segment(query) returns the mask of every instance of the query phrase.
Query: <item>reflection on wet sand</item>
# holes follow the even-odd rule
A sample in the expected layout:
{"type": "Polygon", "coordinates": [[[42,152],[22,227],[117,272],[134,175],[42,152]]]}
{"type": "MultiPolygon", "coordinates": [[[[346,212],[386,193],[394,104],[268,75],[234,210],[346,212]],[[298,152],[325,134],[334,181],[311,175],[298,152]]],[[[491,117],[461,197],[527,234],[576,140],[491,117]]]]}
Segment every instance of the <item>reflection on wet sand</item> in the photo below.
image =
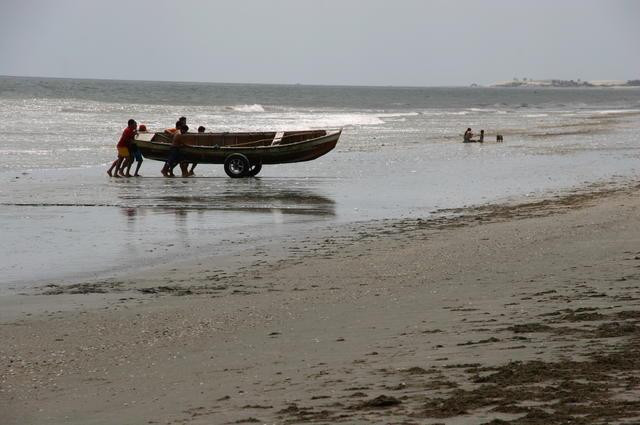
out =
{"type": "MultiPolygon", "coordinates": [[[[176,179],[172,185],[163,185],[162,190],[137,190],[138,185],[132,187],[120,186],[119,198],[128,204],[160,213],[171,213],[184,216],[190,211],[214,211],[305,215],[329,217],[336,216],[335,200],[316,192],[306,180],[304,186],[296,181],[275,180],[266,182],[256,179],[249,184],[232,181],[213,185],[209,183],[198,184],[197,179],[176,179]]],[[[122,207],[122,213],[133,218],[137,213],[130,211],[132,207],[122,207]]]]}
{"type": "Polygon", "coordinates": [[[122,207],[121,211],[127,218],[134,219],[138,213],[138,209],[134,208],[127,207],[123,208],[122,207]]]}

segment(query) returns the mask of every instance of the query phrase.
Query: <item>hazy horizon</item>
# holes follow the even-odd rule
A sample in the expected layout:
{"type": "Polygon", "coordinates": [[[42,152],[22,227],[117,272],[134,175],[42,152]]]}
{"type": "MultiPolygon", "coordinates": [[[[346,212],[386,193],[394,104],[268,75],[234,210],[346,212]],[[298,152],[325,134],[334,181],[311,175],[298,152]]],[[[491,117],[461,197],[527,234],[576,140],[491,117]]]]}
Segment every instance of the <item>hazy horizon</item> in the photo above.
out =
{"type": "Polygon", "coordinates": [[[69,78],[146,81],[193,82],[229,84],[274,84],[297,85],[427,87],[486,85],[515,78],[583,80],[627,80],[640,78],[640,56],[636,45],[640,35],[640,28],[635,22],[640,15],[640,2],[629,0],[568,0],[558,3],[552,1],[462,0],[456,2],[403,0],[391,4],[378,0],[361,0],[312,2],[305,0],[276,0],[269,3],[249,0],[211,2],[188,0],[177,4],[164,0],[127,2],[123,0],[76,3],[70,0],[51,2],[43,0],[7,0],[0,21],[0,75],[42,78],[69,78]]]}
{"type": "MultiPolygon", "coordinates": [[[[388,84],[384,85],[348,84],[296,83],[247,82],[204,81],[192,80],[161,80],[139,79],[134,78],[130,79],[110,78],[72,77],[60,77],[41,75],[6,75],[0,74],[0,78],[48,79],[57,80],[76,80],[99,81],[141,82],[162,83],[208,84],[219,85],[238,85],[275,86],[339,87],[386,88],[384,87],[395,88],[464,88],[468,87],[472,84],[444,85],[400,85],[388,84]]],[[[480,84],[474,87],[483,88],[491,88],[493,83],[487,84],[480,84]]],[[[625,81],[633,80],[633,78],[628,79],[606,79],[606,81],[625,81]]],[[[540,80],[542,79],[531,78],[532,81],[549,81],[555,78],[540,80]]],[[[629,86],[629,88],[637,88],[637,86],[629,86]]],[[[604,80],[590,80],[592,81],[605,81],[604,80]]],[[[504,81],[497,81],[494,83],[499,83],[504,81]]],[[[553,87],[549,86],[549,88],[559,88],[553,87]]]]}

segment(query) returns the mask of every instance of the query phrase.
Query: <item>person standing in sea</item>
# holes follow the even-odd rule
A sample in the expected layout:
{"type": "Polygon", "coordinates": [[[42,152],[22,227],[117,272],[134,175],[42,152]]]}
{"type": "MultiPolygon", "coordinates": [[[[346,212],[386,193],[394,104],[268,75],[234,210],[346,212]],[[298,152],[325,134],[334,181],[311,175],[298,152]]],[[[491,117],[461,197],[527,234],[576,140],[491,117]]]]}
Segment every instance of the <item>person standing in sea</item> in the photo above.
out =
{"type": "Polygon", "coordinates": [[[122,174],[121,165],[125,159],[129,158],[129,147],[137,133],[137,122],[131,118],[128,122],[128,126],[125,128],[117,145],[117,159],[112,164],[106,173],[111,177],[120,177],[119,172],[122,174]]]}
{"type": "Polygon", "coordinates": [[[465,143],[469,143],[474,141],[472,139],[473,135],[471,128],[467,128],[467,129],[464,134],[463,138],[463,142],[465,143]]]}

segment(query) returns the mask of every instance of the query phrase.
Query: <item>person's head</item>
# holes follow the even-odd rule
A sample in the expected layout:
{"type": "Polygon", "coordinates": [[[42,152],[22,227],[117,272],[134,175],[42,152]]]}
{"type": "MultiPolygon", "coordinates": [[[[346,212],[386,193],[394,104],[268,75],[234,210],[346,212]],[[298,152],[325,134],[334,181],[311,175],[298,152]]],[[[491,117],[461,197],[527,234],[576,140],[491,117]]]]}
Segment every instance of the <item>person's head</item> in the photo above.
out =
{"type": "Polygon", "coordinates": [[[138,128],[138,131],[142,132],[146,132],[147,130],[146,125],[142,124],[140,124],[138,128]]]}
{"type": "Polygon", "coordinates": [[[204,126],[199,126],[198,129],[198,133],[204,133],[206,129],[205,128],[204,126]]]}
{"type": "Polygon", "coordinates": [[[180,130],[180,129],[183,124],[179,119],[177,122],[176,120],[175,127],[176,129],[180,130]]]}
{"type": "Polygon", "coordinates": [[[467,128],[467,131],[471,131],[471,128],[467,128]]]}
{"type": "Polygon", "coordinates": [[[187,122],[187,118],[183,116],[181,117],[180,117],[178,121],[183,123],[184,124],[188,123],[187,122]]]}
{"type": "Polygon", "coordinates": [[[129,119],[128,122],[128,127],[132,129],[136,129],[137,127],[137,122],[133,119],[129,119]]]}
{"type": "Polygon", "coordinates": [[[181,125],[179,129],[182,134],[187,133],[189,128],[186,124],[182,124],[184,125],[181,125]]]}

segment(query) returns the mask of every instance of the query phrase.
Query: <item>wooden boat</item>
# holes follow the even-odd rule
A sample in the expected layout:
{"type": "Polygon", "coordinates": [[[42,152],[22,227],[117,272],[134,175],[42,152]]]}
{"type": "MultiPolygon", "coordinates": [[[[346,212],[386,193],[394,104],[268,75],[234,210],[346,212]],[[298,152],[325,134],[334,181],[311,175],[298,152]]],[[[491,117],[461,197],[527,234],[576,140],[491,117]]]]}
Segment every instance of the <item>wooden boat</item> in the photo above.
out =
{"type": "MultiPolygon", "coordinates": [[[[180,136],[184,145],[179,148],[180,161],[204,164],[224,164],[225,173],[233,178],[257,176],[264,164],[275,164],[301,162],[315,159],[329,152],[336,146],[342,130],[319,130],[276,132],[202,133],[187,133],[180,136]]],[[[142,132],[137,135],[135,143],[144,157],[161,161],[168,160],[172,144],[172,135],[161,132],[142,132]]]]}

